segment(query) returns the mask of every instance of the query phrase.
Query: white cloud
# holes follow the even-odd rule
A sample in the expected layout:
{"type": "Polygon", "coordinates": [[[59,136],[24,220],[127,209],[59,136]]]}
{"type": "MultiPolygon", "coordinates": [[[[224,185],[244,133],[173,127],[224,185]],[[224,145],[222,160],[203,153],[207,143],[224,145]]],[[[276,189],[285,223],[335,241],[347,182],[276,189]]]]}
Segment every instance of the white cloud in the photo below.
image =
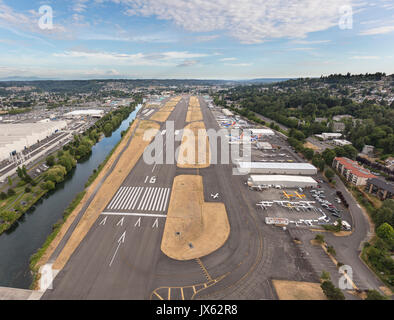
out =
{"type": "Polygon", "coordinates": [[[196,37],[196,41],[201,42],[206,42],[214,40],[218,38],[220,36],[218,35],[208,35],[204,36],[200,36],[196,37]]]}
{"type": "Polygon", "coordinates": [[[329,43],[332,41],[330,40],[294,40],[290,43],[297,44],[311,45],[316,44],[324,44],[329,43]]]}
{"type": "Polygon", "coordinates": [[[196,58],[206,57],[206,54],[196,53],[192,53],[185,51],[174,51],[155,53],[137,53],[131,54],[125,53],[105,52],[101,52],[89,50],[85,50],[82,48],[74,48],[74,50],[67,51],[60,53],[55,53],[53,57],[72,59],[82,61],[86,61],[87,64],[99,64],[103,65],[107,64],[114,65],[153,66],[189,66],[197,63],[199,61],[194,59],[196,58]]]}
{"type": "Polygon", "coordinates": [[[234,0],[230,1],[226,0],[121,0],[110,0],[116,3],[121,3],[127,6],[127,14],[131,16],[135,15],[147,17],[154,16],[159,19],[172,21],[177,25],[189,31],[196,32],[210,32],[216,30],[223,30],[244,43],[259,43],[268,39],[285,37],[294,38],[303,38],[309,33],[324,30],[337,25],[340,18],[339,10],[340,6],[355,4],[359,0],[289,0],[285,2],[281,0],[234,0]]]}
{"type": "Polygon", "coordinates": [[[234,61],[238,59],[234,57],[227,57],[229,58],[223,58],[219,60],[221,61],[234,61]]]}
{"type": "Polygon", "coordinates": [[[225,65],[229,66],[238,67],[247,67],[252,65],[252,63],[226,63],[225,65]]]}
{"type": "Polygon", "coordinates": [[[352,56],[351,59],[360,60],[376,60],[381,58],[378,56],[352,56]]]}
{"type": "Polygon", "coordinates": [[[381,26],[383,27],[378,27],[366,30],[359,33],[361,35],[372,35],[385,34],[390,33],[394,31],[394,26],[381,26]]]}
{"type": "Polygon", "coordinates": [[[199,60],[185,60],[180,64],[176,66],[181,67],[189,67],[195,65],[199,63],[199,60]]]}

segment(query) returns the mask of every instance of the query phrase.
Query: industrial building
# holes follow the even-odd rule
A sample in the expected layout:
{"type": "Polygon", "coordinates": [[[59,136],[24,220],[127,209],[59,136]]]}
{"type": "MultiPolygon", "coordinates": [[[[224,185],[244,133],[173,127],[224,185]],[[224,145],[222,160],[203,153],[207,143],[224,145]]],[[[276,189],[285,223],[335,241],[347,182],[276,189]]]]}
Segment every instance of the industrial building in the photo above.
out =
{"type": "Polygon", "coordinates": [[[238,162],[237,166],[239,173],[244,174],[281,174],[288,175],[286,174],[295,175],[313,175],[317,174],[317,168],[309,163],[288,163],[274,162],[270,163],[262,162],[238,162]]]}
{"type": "Polygon", "coordinates": [[[315,136],[324,140],[340,139],[339,138],[343,135],[340,133],[323,133],[319,134],[316,134],[315,136]]]}
{"type": "Polygon", "coordinates": [[[250,129],[246,129],[244,130],[248,132],[252,135],[261,135],[270,136],[275,135],[274,131],[270,129],[252,128],[250,129]]]}
{"type": "Polygon", "coordinates": [[[223,114],[227,116],[233,116],[234,115],[230,110],[226,109],[222,109],[223,114]]]}
{"type": "Polygon", "coordinates": [[[304,176],[278,175],[251,175],[248,181],[248,185],[251,186],[274,185],[274,186],[278,185],[285,188],[295,188],[302,187],[300,188],[312,187],[316,187],[318,183],[314,179],[310,177],[304,176]]]}
{"type": "Polygon", "coordinates": [[[56,132],[65,128],[67,125],[66,121],[43,121],[35,123],[26,123],[4,124],[0,124],[0,161],[7,159],[12,155],[19,153],[40,141],[50,136],[56,132]]]}
{"type": "Polygon", "coordinates": [[[351,145],[353,144],[349,141],[342,139],[334,139],[333,142],[334,145],[344,147],[342,146],[351,145]]]}
{"type": "Polygon", "coordinates": [[[257,142],[256,144],[256,148],[260,150],[271,150],[273,149],[272,145],[268,142],[257,142]]]}
{"type": "Polygon", "coordinates": [[[64,117],[69,118],[77,118],[87,116],[89,116],[93,118],[100,118],[104,115],[104,111],[102,110],[88,109],[86,110],[76,110],[65,114],[64,117]]]}

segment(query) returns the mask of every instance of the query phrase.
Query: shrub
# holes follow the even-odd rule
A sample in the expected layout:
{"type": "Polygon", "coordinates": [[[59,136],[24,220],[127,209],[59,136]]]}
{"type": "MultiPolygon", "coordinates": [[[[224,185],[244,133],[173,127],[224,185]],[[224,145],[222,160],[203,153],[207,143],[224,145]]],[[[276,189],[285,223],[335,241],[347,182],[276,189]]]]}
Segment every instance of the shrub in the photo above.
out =
{"type": "Polygon", "coordinates": [[[328,300],[345,300],[345,296],[344,295],[340,289],[336,288],[330,280],[325,280],[321,285],[321,287],[328,300]]]}

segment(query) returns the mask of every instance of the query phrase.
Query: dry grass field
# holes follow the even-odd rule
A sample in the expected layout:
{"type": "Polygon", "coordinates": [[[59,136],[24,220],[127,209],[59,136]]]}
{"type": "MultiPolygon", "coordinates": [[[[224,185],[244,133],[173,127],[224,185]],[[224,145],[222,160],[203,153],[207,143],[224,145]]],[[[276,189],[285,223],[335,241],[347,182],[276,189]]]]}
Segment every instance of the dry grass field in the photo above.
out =
{"type": "Polygon", "coordinates": [[[208,203],[204,202],[203,189],[203,181],[201,176],[193,175],[180,175],[174,179],[168,212],[161,245],[162,252],[172,259],[181,260],[189,260],[199,258],[209,254],[221,247],[226,241],[230,232],[230,228],[225,207],[223,203],[208,203]]]}

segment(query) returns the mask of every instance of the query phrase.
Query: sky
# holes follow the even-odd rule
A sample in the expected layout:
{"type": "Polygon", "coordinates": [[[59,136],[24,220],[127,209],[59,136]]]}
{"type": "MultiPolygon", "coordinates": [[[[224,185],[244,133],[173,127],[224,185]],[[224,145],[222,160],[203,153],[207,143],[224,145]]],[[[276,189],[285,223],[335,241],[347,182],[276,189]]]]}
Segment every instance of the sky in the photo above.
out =
{"type": "Polygon", "coordinates": [[[223,79],[232,80],[262,78],[315,77],[337,73],[370,73],[379,72],[394,73],[394,0],[363,1],[359,0],[98,0],[0,0],[0,78],[13,76],[58,79],[152,78],[169,79],[223,79]]]}

